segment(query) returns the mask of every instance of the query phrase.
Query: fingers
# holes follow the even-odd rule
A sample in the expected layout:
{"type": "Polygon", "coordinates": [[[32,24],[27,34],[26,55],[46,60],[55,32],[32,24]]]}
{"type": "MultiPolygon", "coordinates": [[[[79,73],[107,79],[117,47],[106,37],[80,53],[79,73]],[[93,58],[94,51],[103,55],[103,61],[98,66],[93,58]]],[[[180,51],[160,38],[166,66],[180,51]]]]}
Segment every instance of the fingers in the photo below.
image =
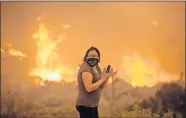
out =
{"type": "MultiPolygon", "coordinates": [[[[107,66],[103,68],[103,72],[106,73],[108,66],[107,66]]],[[[109,72],[112,72],[113,68],[110,68],[109,72]]]]}
{"type": "Polygon", "coordinates": [[[107,78],[109,77],[108,73],[102,73],[102,77],[107,78]]]}
{"type": "Polygon", "coordinates": [[[118,72],[118,70],[114,71],[116,72],[112,71],[112,75],[110,76],[115,76],[118,72]]]}
{"type": "Polygon", "coordinates": [[[107,67],[104,67],[103,70],[104,73],[106,73],[106,71],[107,67]]]}
{"type": "Polygon", "coordinates": [[[112,67],[110,70],[111,74],[112,73],[114,69],[112,67]]]}
{"type": "Polygon", "coordinates": [[[107,67],[105,67],[104,69],[103,67],[103,72],[104,76],[108,78],[112,76],[115,76],[118,72],[118,70],[115,71],[114,67],[113,69],[112,67],[108,73],[106,73],[107,67]]]}

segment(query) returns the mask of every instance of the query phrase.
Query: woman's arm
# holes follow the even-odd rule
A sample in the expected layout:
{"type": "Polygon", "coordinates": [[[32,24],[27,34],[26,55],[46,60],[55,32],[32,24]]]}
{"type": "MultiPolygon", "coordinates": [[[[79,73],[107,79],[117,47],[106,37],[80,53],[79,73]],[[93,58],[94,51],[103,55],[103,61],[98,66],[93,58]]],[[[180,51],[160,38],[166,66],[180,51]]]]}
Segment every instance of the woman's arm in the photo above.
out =
{"type": "MultiPolygon", "coordinates": [[[[104,87],[108,84],[108,80],[106,80],[100,87],[102,91],[104,89],[102,88],[106,88],[104,87]]],[[[104,70],[102,72],[100,68],[99,68],[101,72],[101,73],[106,72],[106,67],[102,69],[104,70]]]]}
{"type": "Polygon", "coordinates": [[[106,80],[100,87],[102,91],[104,87],[105,88],[108,83],[108,80],[106,80]]]}
{"type": "Polygon", "coordinates": [[[93,77],[91,73],[87,72],[83,72],[82,75],[83,82],[86,90],[87,92],[91,92],[96,90],[98,88],[107,80],[108,76],[109,75],[103,74],[105,75],[102,75],[100,80],[93,84],[92,83],[93,77]]]}

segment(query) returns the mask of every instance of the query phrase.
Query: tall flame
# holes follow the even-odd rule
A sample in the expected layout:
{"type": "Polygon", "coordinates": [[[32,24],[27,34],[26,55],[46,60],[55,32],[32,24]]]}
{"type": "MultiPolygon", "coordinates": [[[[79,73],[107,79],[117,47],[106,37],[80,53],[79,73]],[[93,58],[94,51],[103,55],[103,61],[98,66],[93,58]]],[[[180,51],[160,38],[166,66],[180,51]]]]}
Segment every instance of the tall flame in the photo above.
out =
{"type": "Polygon", "coordinates": [[[44,81],[46,80],[51,81],[59,82],[62,78],[62,72],[63,70],[61,65],[61,61],[59,56],[57,53],[57,44],[61,42],[63,38],[62,36],[58,36],[58,38],[57,40],[53,40],[49,35],[49,31],[46,28],[44,24],[40,24],[39,27],[39,31],[32,36],[35,40],[37,47],[36,64],[36,68],[34,68],[30,74],[32,76],[36,76],[40,78],[44,81]]]}

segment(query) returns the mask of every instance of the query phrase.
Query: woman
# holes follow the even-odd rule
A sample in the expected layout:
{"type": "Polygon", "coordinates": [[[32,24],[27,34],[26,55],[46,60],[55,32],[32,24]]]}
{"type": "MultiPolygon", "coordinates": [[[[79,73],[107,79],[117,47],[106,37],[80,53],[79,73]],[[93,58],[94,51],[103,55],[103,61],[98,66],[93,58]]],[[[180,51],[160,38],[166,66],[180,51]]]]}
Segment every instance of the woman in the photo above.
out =
{"type": "Polygon", "coordinates": [[[102,73],[98,64],[100,61],[100,53],[98,49],[94,47],[92,47],[88,49],[84,57],[84,62],[80,67],[77,78],[79,91],[78,94],[78,96],[76,102],[76,108],[80,115],[80,118],[99,118],[98,111],[98,109],[97,109],[100,99],[101,94],[101,90],[103,89],[107,82],[109,77],[110,77],[116,74],[117,73],[112,71],[114,70],[112,68],[107,74],[105,68],[103,72],[102,73]]]}

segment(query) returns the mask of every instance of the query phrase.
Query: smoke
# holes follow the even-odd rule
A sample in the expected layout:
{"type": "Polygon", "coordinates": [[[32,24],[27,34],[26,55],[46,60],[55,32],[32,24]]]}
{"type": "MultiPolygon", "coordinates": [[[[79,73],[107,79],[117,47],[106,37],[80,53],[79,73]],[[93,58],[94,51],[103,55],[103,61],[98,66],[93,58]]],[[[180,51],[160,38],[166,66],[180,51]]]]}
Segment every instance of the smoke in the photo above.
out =
{"type": "Polygon", "coordinates": [[[155,28],[159,26],[159,22],[155,20],[150,22],[152,26],[156,27],[155,28]]]}
{"type": "Polygon", "coordinates": [[[71,25],[70,24],[66,24],[61,26],[63,27],[61,28],[67,29],[71,27],[71,25]]]}

